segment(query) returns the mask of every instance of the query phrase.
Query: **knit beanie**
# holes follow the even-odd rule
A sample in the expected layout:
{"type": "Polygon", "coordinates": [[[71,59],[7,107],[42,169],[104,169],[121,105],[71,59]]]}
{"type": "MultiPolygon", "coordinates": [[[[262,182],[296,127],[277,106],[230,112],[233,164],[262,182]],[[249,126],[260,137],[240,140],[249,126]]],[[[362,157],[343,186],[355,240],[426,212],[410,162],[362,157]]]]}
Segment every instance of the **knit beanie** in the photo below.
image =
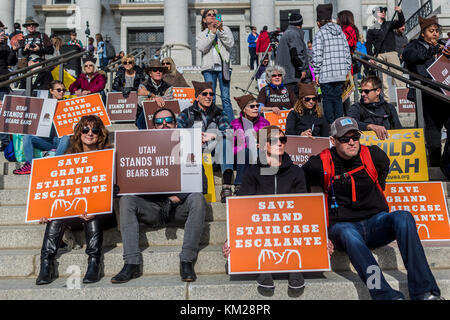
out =
{"type": "Polygon", "coordinates": [[[234,98],[238,104],[241,110],[242,111],[250,101],[256,100],[256,99],[253,95],[249,94],[243,96],[237,97],[234,98]]]}
{"type": "Polygon", "coordinates": [[[331,4],[319,4],[316,9],[317,15],[317,21],[330,20],[332,19],[333,5],[331,4]]]}
{"type": "Polygon", "coordinates": [[[292,13],[289,18],[289,23],[290,25],[299,26],[303,25],[303,18],[301,14],[297,13],[292,13]]]}
{"type": "Polygon", "coordinates": [[[306,96],[317,96],[317,94],[315,86],[312,84],[298,83],[299,89],[299,99],[300,99],[306,96]]]}
{"type": "Polygon", "coordinates": [[[201,94],[204,90],[209,89],[213,90],[212,82],[202,82],[192,81],[192,84],[195,90],[195,97],[197,98],[199,94],[201,94]]]}

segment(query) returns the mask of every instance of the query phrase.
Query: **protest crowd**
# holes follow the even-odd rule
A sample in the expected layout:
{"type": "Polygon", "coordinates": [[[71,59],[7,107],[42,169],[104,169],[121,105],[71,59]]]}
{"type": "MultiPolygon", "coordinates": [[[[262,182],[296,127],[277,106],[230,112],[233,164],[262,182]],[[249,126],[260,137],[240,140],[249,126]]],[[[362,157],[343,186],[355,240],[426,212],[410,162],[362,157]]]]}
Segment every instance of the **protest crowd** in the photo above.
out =
{"type": "MultiPolygon", "coordinates": [[[[58,167],[48,167],[49,176],[35,187],[40,193],[32,193],[33,181],[30,185],[28,201],[52,200],[49,206],[33,211],[34,218],[29,220],[45,226],[36,285],[46,285],[58,278],[57,263],[58,249],[76,249],[77,241],[72,232],[84,230],[88,266],[82,281],[85,285],[102,280],[104,236],[107,229],[117,228],[120,232],[124,267],[109,280],[114,284],[126,283],[145,274],[140,233],[144,227],[163,228],[174,224],[185,228],[178,265],[181,282],[196,282],[195,264],[202,247],[202,240],[211,193],[216,197],[214,175],[220,177],[218,201],[229,206],[236,198],[242,205],[242,215],[255,213],[245,208],[245,199],[259,196],[276,201],[278,196],[322,193],[328,238],[323,241],[326,260],[337,251],[345,252],[362,282],[370,283],[370,267],[379,265],[371,251],[396,241],[407,273],[409,299],[438,300],[444,299],[427,260],[413,214],[408,210],[391,211],[385,194],[390,172],[398,164],[391,159],[392,151],[384,143],[403,128],[397,103],[390,95],[387,74],[372,68],[379,62],[364,57],[365,65],[353,58],[356,52],[374,56],[432,80],[427,70],[439,57],[450,58],[450,47],[442,35],[436,17],[420,18],[420,37],[409,41],[403,36],[405,20],[401,7],[394,7],[397,19],[386,21],[387,8],[379,7],[374,11],[376,22],[367,32],[366,39],[354,24],[352,11],[339,11],[336,21],[332,19],[333,5],[320,3],[316,8],[318,30],[310,43],[305,43],[302,14],[291,14],[288,28],[277,36],[276,45],[266,26],[260,31],[251,26],[248,41],[251,72],[265,84],[256,95],[247,92],[231,97],[233,74],[230,64],[230,53],[234,45],[233,33],[214,8],[201,11],[201,32],[196,35],[196,47],[200,52],[202,81],[189,81],[177,67],[177,61],[170,57],[155,57],[142,63],[142,57],[123,52],[111,57],[109,45],[100,33],[84,44],[73,31],[68,44],[39,30],[39,25],[31,16],[10,35],[0,21],[0,77],[28,66],[32,72],[44,67],[32,67],[69,46],[84,54],[74,70],[65,70],[72,80],[60,79],[50,70],[41,71],[17,83],[0,88],[3,109],[0,121],[1,148],[7,160],[21,163],[12,173],[39,178],[44,160],[53,158],[87,162],[88,155],[115,150],[113,158],[104,158],[103,165],[112,159],[114,171],[106,179],[100,168],[80,165],[68,170],[58,167]],[[31,125],[21,133],[15,127],[32,122],[11,120],[20,112],[31,112],[33,103],[41,103],[38,113],[53,104],[53,111],[43,111],[34,134],[29,134],[31,125]],[[107,189],[111,197],[104,202],[111,210],[105,213],[89,202],[83,204],[82,195],[98,192],[97,203],[107,189]],[[300,165],[291,150],[309,149],[309,144],[321,142],[329,146],[310,153],[300,165]],[[109,120],[132,123],[136,130],[117,132],[113,139],[109,120]],[[359,102],[344,93],[349,80],[360,94],[359,102]],[[79,186],[82,179],[103,183],[87,191],[79,186]],[[191,101],[183,104],[176,94],[191,91],[191,101]],[[77,202],[64,209],[72,191],[79,194],[77,202]],[[212,164],[195,165],[205,154],[211,157],[212,164]],[[51,188],[57,183],[69,189],[57,195],[51,188]],[[177,152],[172,150],[173,136],[180,145],[177,152]],[[21,100],[30,84],[32,96],[21,100]],[[188,136],[197,139],[191,146],[188,136]],[[107,66],[115,62],[113,73],[107,66]],[[45,119],[50,121],[44,134],[45,119]],[[77,176],[84,169],[90,174],[77,176]],[[128,118],[114,120],[120,114],[128,118]],[[367,144],[369,137],[377,143],[367,144]]],[[[424,126],[423,130],[425,167],[439,167],[446,179],[450,179],[450,145],[442,140],[442,129],[450,130],[450,109],[447,103],[427,92],[422,92],[424,126]]],[[[407,296],[392,287],[381,272],[379,286],[367,286],[371,299],[402,300],[407,296]]],[[[277,268],[264,272],[253,271],[260,294],[269,295],[274,291],[277,268]]],[[[309,290],[301,268],[285,270],[290,291],[309,290]]],[[[223,238],[222,256],[229,259],[242,248],[231,232],[223,238]]],[[[441,92],[439,88],[422,81],[425,87],[441,92]]],[[[410,89],[408,99],[416,101],[414,90],[410,89]]],[[[394,78],[396,87],[404,87],[400,80],[394,78]]],[[[319,214],[315,212],[301,212],[305,216],[319,214]]],[[[396,74],[404,74],[391,67],[396,74]]]]}

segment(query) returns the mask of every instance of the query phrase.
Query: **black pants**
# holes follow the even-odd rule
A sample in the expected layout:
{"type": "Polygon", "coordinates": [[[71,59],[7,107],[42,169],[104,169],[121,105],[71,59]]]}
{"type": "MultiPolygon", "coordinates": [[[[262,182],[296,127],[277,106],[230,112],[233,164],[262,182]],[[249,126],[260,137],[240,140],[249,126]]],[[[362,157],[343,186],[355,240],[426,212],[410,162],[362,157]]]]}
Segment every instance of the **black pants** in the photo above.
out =
{"type": "Polygon", "coordinates": [[[250,63],[250,69],[253,70],[254,70],[255,66],[255,62],[256,62],[256,66],[258,66],[258,57],[256,53],[256,47],[249,47],[250,63]]]}

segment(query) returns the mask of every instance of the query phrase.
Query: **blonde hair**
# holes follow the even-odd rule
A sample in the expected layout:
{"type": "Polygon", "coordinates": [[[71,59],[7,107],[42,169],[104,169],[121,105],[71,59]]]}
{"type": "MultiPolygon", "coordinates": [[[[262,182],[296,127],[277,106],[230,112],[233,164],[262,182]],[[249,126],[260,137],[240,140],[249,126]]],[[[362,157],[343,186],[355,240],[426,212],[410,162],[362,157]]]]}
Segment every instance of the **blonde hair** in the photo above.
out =
{"type": "MultiPolygon", "coordinates": [[[[304,97],[301,98],[296,101],[294,108],[294,109],[299,115],[303,115],[306,108],[306,107],[304,104],[303,99],[304,97]]],[[[314,107],[313,106],[313,111],[316,113],[317,117],[321,118],[323,115],[319,106],[318,102],[317,101],[314,107]]]]}
{"type": "Polygon", "coordinates": [[[135,57],[133,55],[127,54],[129,55],[124,55],[121,60],[122,64],[123,63],[126,61],[131,60],[134,65],[135,63],[135,57]]]}
{"type": "Polygon", "coordinates": [[[161,63],[167,62],[171,64],[171,68],[170,69],[166,74],[175,75],[177,71],[175,63],[171,57],[167,57],[163,59],[162,59],[161,63]]]}

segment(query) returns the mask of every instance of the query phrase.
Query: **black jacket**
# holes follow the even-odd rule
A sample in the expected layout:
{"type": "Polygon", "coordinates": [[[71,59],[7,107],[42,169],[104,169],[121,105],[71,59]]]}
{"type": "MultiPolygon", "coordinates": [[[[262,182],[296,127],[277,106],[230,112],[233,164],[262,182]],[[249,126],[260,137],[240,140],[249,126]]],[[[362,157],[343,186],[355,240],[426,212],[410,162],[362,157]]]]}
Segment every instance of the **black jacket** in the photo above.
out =
{"type": "Polygon", "coordinates": [[[403,12],[398,12],[398,20],[394,21],[384,21],[380,28],[372,28],[367,31],[367,40],[366,45],[368,54],[372,56],[376,54],[388,52],[396,52],[396,41],[395,37],[394,30],[399,28],[405,24],[405,20],[403,12]]]}
{"type": "Polygon", "coordinates": [[[308,109],[304,109],[303,115],[301,115],[293,109],[288,115],[286,121],[286,135],[300,135],[302,132],[312,128],[314,124],[314,128],[312,134],[314,136],[329,137],[329,126],[324,116],[319,118],[313,110],[308,109]]]}
{"type": "MultiPolygon", "coordinates": [[[[32,80],[31,90],[48,90],[49,88],[49,84],[54,80],[50,71],[44,71],[39,73],[38,72],[37,76],[34,81],[32,80]]],[[[19,85],[19,89],[26,89],[26,79],[22,79],[19,85]]]]}
{"type": "Polygon", "coordinates": [[[34,32],[36,33],[26,35],[20,44],[22,48],[23,55],[28,58],[31,54],[35,54],[39,56],[44,59],[46,55],[51,55],[54,53],[54,49],[47,34],[38,32],[34,32]],[[27,44],[34,45],[38,45],[40,49],[36,51],[25,50],[24,48],[27,44]]]}
{"type": "Polygon", "coordinates": [[[402,129],[398,114],[394,106],[388,103],[380,96],[380,101],[375,103],[364,104],[362,98],[361,98],[360,102],[354,104],[349,108],[348,112],[348,116],[354,118],[357,122],[360,130],[364,131],[369,129],[367,129],[368,124],[373,124],[383,126],[388,130],[395,129],[402,129]]]}
{"type": "MultiPolygon", "coordinates": [[[[367,219],[376,214],[383,211],[390,211],[382,195],[376,185],[364,169],[352,175],[355,181],[356,189],[356,202],[352,204],[352,186],[350,178],[337,180],[334,184],[335,197],[339,206],[336,210],[331,210],[331,194],[329,194],[328,202],[329,212],[329,220],[331,225],[337,222],[353,222],[367,219]]],[[[315,186],[319,186],[323,188],[324,181],[323,176],[323,166],[319,155],[311,157],[309,161],[302,166],[308,183],[308,187],[315,186]]],[[[386,154],[377,146],[369,146],[370,153],[374,164],[378,174],[378,180],[382,188],[385,189],[385,181],[389,171],[390,160],[386,154]]],[[[331,152],[335,168],[335,174],[339,175],[354,169],[362,165],[359,154],[349,160],[345,160],[338,156],[335,147],[332,147],[331,152]]]]}
{"type": "Polygon", "coordinates": [[[303,169],[293,163],[290,157],[286,152],[282,158],[282,163],[276,174],[266,175],[262,175],[261,173],[264,168],[270,168],[266,165],[262,165],[259,161],[257,164],[252,165],[246,170],[239,192],[238,196],[249,195],[280,194],[299,193],[307,193],[305,176],[303,169]]]}
{"type": "MultiPolygon", "coordinates": [[[[17,62],[17,58],[15,53],[6,43],[2,43],[1,45],[0,43],[0,75],[4,75],[9,73],[8,66],[14,66],[17,62]]],[[[8,79],[6,79],[1,80],[4,81],[8,79]]]]}
{"type": "MultiPolygon", "coordinates": [[[[112,89],[117,92],[122,92],[125,86],[126,82],[125,68],[121,67],[120,67],[114,79],[112,89]]],[[[142,69],[138,66],[134,66],[133,70],[134,69],[136,73],[135,76],[133,86],[131,90],[132,91],[137,91],[139,87],[139,85],[145,81],[145,75],[142,69]]]]}

